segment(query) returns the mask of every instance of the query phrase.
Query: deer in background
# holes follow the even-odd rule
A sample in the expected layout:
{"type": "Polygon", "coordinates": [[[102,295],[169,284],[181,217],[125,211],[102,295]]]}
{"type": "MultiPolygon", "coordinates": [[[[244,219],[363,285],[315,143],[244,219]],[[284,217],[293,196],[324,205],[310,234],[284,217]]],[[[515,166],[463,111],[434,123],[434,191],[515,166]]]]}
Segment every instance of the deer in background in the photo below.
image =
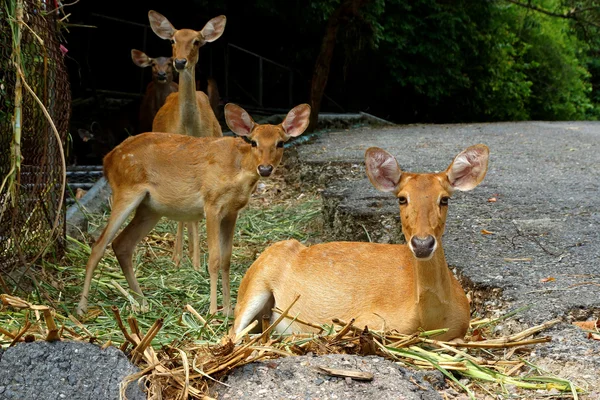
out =
{"type": "MultiPolygon", "coordinates": [[[[204,92],[196,90],[195,69],[199,59],[199,48],[207,43],[217,40],[222,34],[225,28],[226,18],[223,14],[208,21],[201,31],[186,29],[176,30],[164,15],[152,10],[148,14],[151,27],[157,36],[163,39],[171,41],[173,53],[173,64],[179,75],[179,91],[168,96],[165,103],[158,111],[153,122],[152,131],[178,133],[198,137],[222,137],[222,129],[211,107],[210,100],[204,92]]],[[[186,221],[189,228],[189,244],[193,266],[197,271],[200,266],[199,242],[198,233],[198,220],[191,219],[186,221]]],[[[183,234],[184,222],[179,222],[174,247],[173,260],[178,266],[183,252],[183,234]]]]}
{"type": "MultiPolygon", "coordinates": [[[[408,243],[403,245],[359,242],[330,242],[307,247],[294,240],[281,241],[268,247],[248,269],[240,284],[235,312],[235,321],[229,335],[235,341],[239,340],[239,334],[255,319],[268,314],[273,322],[279,315],[271,308],[288,309],[297,295],[301,295],[288,313],[290,317],[321,324],[330,323],[333,317],[348,321],[354,318],[356,327],[367,326],[371,329],[395,330],[404,334],[412,334],[420,330],[449,329],[435,339],[462,341],[469,326],[470,316],[469,302],[461,286],[448,267],[441,242],[447,216],[449,199],[455,190],[466,191],[473,189],[482,181],[487,171],[489,150],[484,144],[469,147],[458,155],[445,171],[437,173],[411,173],[402,171],[394,157],[382,149],[371,147],[365,153],[366,172],[371,183],[380,191],[393,193],[398,199],[403,233],[408,243]]],[[[274,328],[279,332],[312,332],[317,330],[301,323],[283,321],[274,328]]]]}
{"type": "Polygon", "coordinates": [[[131,56],[134,63],[141,68],[152,67],[152,81],[147,85],[140,108],[139,117],[139,128],[138,133],[147,132],[152,130],[153,121],[156,114],[163,105],[168,95],[178,91],[178,85],[174,80],[174,76],[173,61],[172,57],[161,57],[153,58],[149,57],[143,52],[136,49],[131,49],[131,56]]]}
{"type": "MultiPolygon", "coordinates": [[[[259,178],[271,176],[281,161],[286,141],[303,133],[309,122],[310,108],[306,103],[291,109],[280,125],[257,125],[247,112],[237,105],[227,104],[224,111],[227,124],[233,132],[249,141],[234,137],[202,138],[178,134],[150,132],[130,137],[110,152],[103,160],[104,174],[112,189],[112,211],[105,228],[94,244],[86,266],[86,275],[77,313],[81,315],[86,312],[90,287],[95,269],[110,242],[131,290],[143,297],[142,291],[135,277],[132,259],[134,249],[163,216],[178,221],[199,220],[205,214],[209,255],[210,295],[210,313],[217,313],[217,285],[219,270],[221,271],[224,315],[231,315],[230,284],[229,274],[234,230],[239,211],[246,206],[257,185],[259,178]],[[122,224],[134,210],[136,215],[117,237],[117,232],[122,224]]],[[[142,308],[147,310],[147,301],[143,299],[142,308]]]]}

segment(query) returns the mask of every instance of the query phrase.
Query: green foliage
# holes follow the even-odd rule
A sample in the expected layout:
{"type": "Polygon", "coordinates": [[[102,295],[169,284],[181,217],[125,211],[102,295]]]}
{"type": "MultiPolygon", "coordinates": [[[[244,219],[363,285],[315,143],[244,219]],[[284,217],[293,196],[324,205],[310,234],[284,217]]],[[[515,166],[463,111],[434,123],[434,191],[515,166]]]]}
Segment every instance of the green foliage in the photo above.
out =
{"type": "MultiPolygon", "coordinates": [[[[598,114],[597,107],[600,95],[592,89],[600,86],[600,61],[590,56],[591,50],[600,48],[597,39],[585,38],[590,33],[589,26],[582,28],[579,20],[560,18],[576,7],[572,0],[534,0],[521,6],[500,0],[492,2],[469,0],[442,2],[435,0],[373,0],[365,7],[360,17],[346,22],[339,32],[337,53],[327,91],[331,97],[345,100],[346,107],[367,110],[400,122],[450,122],[542,119],[546,120],[595,119],[598,114]],[[557,14],[552,16],[524,6],[528,5],[557,14]]],[[[330,0],[325,2],[312,1],[303,16],[322,28],[341,1],[330,0]]],[[[315,52],[302,54],[306,57],[313,57],[315,52]]]]}
{"type": "MultiPolygon", "coordinates": [[[[591,87],[589,81],[590,75],[586,67],[585,47],[571,31],[567,20],[532,12],[526,12],[521,27],[521,40],[527,43],[529,47],[523,58],[532,66],[528,72],[528,78],[532,83],[532,92],[529,102],[531,118],[549,120],[571,120],[584,119],[593,107],[590,99],[591,87]]],[[[549,7],[555,6],[558,1],[547,1],[549,7]]]]}

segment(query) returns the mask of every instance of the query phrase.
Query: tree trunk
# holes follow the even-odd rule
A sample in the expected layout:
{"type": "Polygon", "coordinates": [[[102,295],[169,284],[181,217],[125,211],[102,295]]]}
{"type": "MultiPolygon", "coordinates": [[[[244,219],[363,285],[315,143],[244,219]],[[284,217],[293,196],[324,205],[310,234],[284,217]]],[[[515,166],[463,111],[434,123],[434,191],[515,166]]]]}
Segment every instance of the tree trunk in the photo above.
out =
{"type": "Polygon", "coordinates": [[[309,126],[307,130],[310,132],[316,128],[322,99],[328,79],[332,59],[337,37],[337,33],[341,25],[351,17],[358,16],[359,9],[371,0],[343,0],[340,5],[333,13],[329,19],[319,54],[316,61],[310,88],[310,102],[311,110],[309,126]]]}

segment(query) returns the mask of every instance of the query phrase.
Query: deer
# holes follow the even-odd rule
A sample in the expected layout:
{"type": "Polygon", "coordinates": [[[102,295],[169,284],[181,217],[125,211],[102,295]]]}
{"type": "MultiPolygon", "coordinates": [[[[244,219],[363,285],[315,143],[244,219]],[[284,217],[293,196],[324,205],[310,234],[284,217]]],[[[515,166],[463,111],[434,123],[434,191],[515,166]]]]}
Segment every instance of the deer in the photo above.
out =
{"type": "MultiPolygon", "coordinates": [[[[152,125],[152,131],[178,133],[198,137],[223,137],[222,129],[211,107],[211,99],[203,92],[196,89],[195,69],[199,59],[199,49],[207,43],[215,41],[224,33],[227,18],[223,15],[213,18],[207,22],[200,32],[190,29],[175,29],[166,17],[151,9],[148,14],[150,24],[153,31],[157,36],[172,43],[173,65],[179,76],[179,91],[168,96],[164,104],[157,112],[152,125]]],[[[189,239],[192,262],[195,269],[199,271],[200,263],[198,228],[198,221],[186,221],[190,232],[189,239]]],[[[178,223],[178,226],[172,258],[176,265],[180,263],[183,251],[183,237],[184,221],[178,223]]]]}
{"type": "Polygon", "coordinates": [[[148,304],[135,277],[132,259],[134,249],[163,216],[176,221],[198,220],[204,215],[206,219],[210,285],[210,314],[217,313],[217,283],[220,270],[222,279],[223,314],[232,316],[229,273],[234,231],[239,211],[246,206],[260,179],[270,177],[282,160],[285,142],[302,134],[308,126],[310,111],[309,104],[301,104],[291,109],[279,125],[257,124],[245,110],[236,104],[228,103],[224,109],[226,124],[238,137],[228,136],[217,138],[158,132],[149,132],[129,137],[103,158],[104,175],[112,189],[112,210],[106,226],[94,244],[86,266],[86,275],[77,312],[80,316],[86,313],[91,283],[95,269],[110,242],[130,288],[142,298],[141,311],[148,310],[148,304]],[[134,216],[127,226],[117,235],[119,228],[134,210],[134,216]]]}
{"type": "Polygon", "coordinates": [[[147,86],[140,106],[139,115],[139,133],[152,131],[152,126],[154,118],[156,114],[166,101],[167,96],[178,91],[178,85],[174,80],[175,76],[172,57],[161,57],[151,58],[141,51],[136,49],[131,49],[131,55],[132,61],[139,67],[144,68],[151,67],[152,73],[152,80],[147,86]]]}
{"type": "MultiPolygon", "coordinates": [[[[407,244],[388,244],[364,242],[329,242],[306,246],[295,240],[280,241],[266,248],[247,270],[240,284],[234,315],[234,322],[227,336],[235,342],[245,334],[253,320],[269,316],[272,323],[282,315],[276,310],[285,310],[293,304],[288,313],[289,317],[320,324],[331,324],[332,317],[347,321],[354,320],[357,327],[395,331],[405,334],[447,328],[446,332],[435,338],[441,340],[462,341],[469,326],[470,318],[470,304],[462,287],[448,267],[441,242],[447,216],[449,200],[455,190],[468,191],[476,187],[485,177],[488,165],[489,148],[482,144],[476,144],[459,153],[445,171],[434,173],[409,173],[401,170],[396,159],[382,148],[370,147],[365,152],[366,173],[370,181],[378,191],[392,193],[398,198],[402,229],[407,244]]],[[[318,332],[316,328],[301,323],[292,319],[291,323],[282,319],[273,329],[279,333],[318,332]]]]}

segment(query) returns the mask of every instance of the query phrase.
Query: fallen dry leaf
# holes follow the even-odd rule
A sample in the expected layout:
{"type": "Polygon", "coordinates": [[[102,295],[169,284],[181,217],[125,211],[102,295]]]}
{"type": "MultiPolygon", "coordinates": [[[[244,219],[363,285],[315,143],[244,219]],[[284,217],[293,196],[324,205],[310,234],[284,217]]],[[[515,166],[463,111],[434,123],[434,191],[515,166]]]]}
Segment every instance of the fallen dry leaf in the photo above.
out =
{"type": "Polygon", "coordinates": [[[471,341],[482,341],[487,339],[483,336],[483,333],[481,329],[474,329],[471,337],[471,341]]]}
{"type": "Polygon", "coordinates": [[[539,281],[543,283],[547,282],[551,282],[556,280],[556,278],[552,277],[546,277],[548,278],[543,278],[539,281]]]}
{"type": "Polygon", "coordinates": [[[600,341],[600,336],[599,334],[589,333],[588,335],[588,339],[596,340],[600,341]]]}
{"type": "Polygon", "coordinates": [[[497,200],[497,198],[496,197],[492,197],[487,200],[489,202],[496,202],[497,200]]]}
{"type": "Polygon", "coordinates": [[[482,228],[481,233],[485,235],[491,235],[495,233],[490,231],[483,229],[482,228]]]}
{"type": "Polygon", "coordinates": [[[591,321],[577,321],[572,323],[572,324],[577,326],[581,328],[581,329],[594,331],[595,330],[597,331],[600,327],[600,325],[599,320],[593,320],[591,321]]]}

